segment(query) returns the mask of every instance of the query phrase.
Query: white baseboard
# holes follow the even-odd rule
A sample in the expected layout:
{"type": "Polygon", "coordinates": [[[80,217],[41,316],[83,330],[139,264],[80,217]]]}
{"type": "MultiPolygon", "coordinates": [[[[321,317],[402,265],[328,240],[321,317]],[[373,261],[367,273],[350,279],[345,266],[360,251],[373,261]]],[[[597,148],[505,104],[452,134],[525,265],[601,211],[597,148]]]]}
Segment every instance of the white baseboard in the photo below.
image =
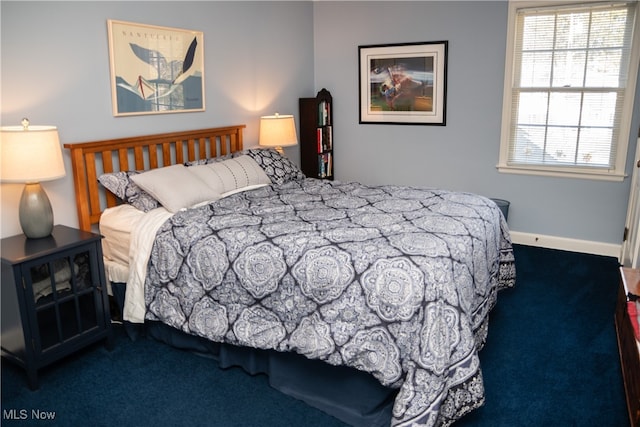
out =
{"type": "Polygon", "coordinates": [[[622,244],[615,244],[574,239],[562,237],[510,231],[513,244],[520,244],[530,246],[534,246],[576,252],[577,252],[614,257],[620,260],[622,244]]]}

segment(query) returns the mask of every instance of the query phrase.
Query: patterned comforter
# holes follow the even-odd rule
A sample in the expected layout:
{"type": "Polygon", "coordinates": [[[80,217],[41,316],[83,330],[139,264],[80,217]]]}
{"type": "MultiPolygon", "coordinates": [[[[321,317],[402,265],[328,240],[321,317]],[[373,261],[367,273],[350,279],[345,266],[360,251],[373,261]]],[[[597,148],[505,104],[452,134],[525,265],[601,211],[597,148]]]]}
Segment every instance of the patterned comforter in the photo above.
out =
{"type": "Polygon", "coordinates": [[[385,386],[400,388],[393,410],[393,425],[447,425],[485,402],[478,352],[486,338],[489,312],[495,304],[498,290],[514,285],[515,269],[510,237],[499,208],[487,198],[471,194],[397,186],[376,186],[305,179],[239,193],[212,203],[175,214],[158,231],[149,260],[145,287],[146,319],[160,321],[186,333],[237,345],[294,352],[335,365],[345,365],[371,373],[385,386]]]}

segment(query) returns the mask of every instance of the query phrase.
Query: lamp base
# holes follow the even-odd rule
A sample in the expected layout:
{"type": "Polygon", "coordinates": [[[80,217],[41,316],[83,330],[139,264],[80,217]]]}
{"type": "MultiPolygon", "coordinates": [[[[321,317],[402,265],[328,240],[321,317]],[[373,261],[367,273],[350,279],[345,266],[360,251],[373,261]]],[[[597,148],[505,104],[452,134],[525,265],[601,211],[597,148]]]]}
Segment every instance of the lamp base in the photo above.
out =
{"type": "Polygon", "coordinates": [[[27,183],[22,193],[19,205],[19,220],[24,234],[29,238],[41,238],[49,236],[53,229],[53,211],[49,199],[40,183],[27,183]]]}

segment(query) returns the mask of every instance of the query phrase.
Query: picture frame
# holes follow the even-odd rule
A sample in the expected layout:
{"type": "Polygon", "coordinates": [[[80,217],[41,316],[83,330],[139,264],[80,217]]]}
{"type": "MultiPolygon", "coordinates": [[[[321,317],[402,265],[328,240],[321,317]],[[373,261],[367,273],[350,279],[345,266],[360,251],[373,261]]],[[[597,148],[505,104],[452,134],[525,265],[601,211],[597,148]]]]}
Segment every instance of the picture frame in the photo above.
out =
{"type": "Polygon", "coordinates": [[[205,111],[204,68],[204,32],[113,20],[107,20],[108,34],[113,116],[122,116],[205,111]]]}
{"type": "Polygon", "coordinates": [[[434,41],[424,42],[359,46],[359,124],[446,125],[446,96],[448,41],[434,41]]]}

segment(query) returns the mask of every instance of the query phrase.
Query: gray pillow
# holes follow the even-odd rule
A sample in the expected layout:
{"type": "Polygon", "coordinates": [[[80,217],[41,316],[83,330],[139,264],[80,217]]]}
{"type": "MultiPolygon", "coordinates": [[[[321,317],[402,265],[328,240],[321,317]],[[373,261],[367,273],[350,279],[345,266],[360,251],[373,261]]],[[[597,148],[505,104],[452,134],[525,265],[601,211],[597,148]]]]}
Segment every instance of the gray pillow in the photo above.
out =
{"type": "Polygon", "coordinates": [[[252,186],[261,185],[267,185],[271,184],[270,179],[259,165],[248,155],[236,157],[224,161],[188,167],[187,170],[199,177],[204,182],[218,192],[222,194],[252,186]]]}
{"type": "Polygon", "coordinates": [[[201,203],[216,200],[220,198],[220,191],[208,185],[199,177],[190,171],[193,167],[186,168],[182,163],[174,165],[155,169],[131,176],[131,179],[141,188],[150,194],[168,210],[175,213],[180,210],[193,207],[201,203]]]}

